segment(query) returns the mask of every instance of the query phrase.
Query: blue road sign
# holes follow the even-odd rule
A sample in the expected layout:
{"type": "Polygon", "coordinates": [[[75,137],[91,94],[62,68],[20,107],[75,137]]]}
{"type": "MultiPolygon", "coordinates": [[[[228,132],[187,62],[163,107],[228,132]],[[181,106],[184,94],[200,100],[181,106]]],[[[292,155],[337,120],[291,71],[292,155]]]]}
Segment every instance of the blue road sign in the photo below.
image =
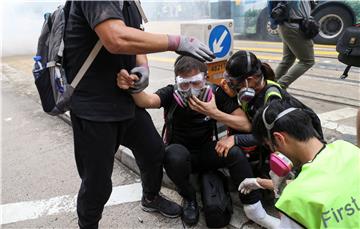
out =
{"type": "Polygon", "coordinates": [[[215,27],[214,27],[209,36],[209,46],[211,50],[215,55],[217,58],[221,58],[227,55],[230,49],[232,40],[230,31],[229,31],[227,27],[223,25],[219,25],[215,27]]]}

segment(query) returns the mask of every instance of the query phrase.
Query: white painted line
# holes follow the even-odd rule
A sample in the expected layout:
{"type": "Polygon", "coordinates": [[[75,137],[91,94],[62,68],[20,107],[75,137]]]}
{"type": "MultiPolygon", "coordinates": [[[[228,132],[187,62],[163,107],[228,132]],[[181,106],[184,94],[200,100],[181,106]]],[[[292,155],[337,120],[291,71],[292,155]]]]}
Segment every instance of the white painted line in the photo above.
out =
{"type": "Polygon", "coordinates": [[[357,109],[349,107],[345,107],[345,108],[340,109],[327,112],[320,114],[319,117],[321,121],[336,121],[345,119],[349,118],[354,117],[357,115],[357,109]]]}
{"type": "Polygon", "coordinates": [[[352,135],[356,135],[356,128],[354,127],[344,125],[336,123],[337,122],[325,121],[321,120],[322,128],[326,128],[328,129],[335,130],[343,134],[352,135]]]}
{"type": "Polygon", "coordinates": [[[142,196],[142,188],[141,183],[135,183],[133,184],[114,187],[113,186],[113,190],[109,200],[108,201],[105,206],[111,206],[120,204],[124,203],[135,202],[141,200],[142,196]]]}
{"type": "MultiPolygon", "coordinates": [[[[0,225],[33,219],[39,218],[45,216],[58,214],[70,212],[74,212],[76,209],[76,203],[77,195],[65,195],[48,199],[33,201],[22,202],[6,204],[0,205],[0,225]]],[[[132,184],[114,187],[111,196],[106,205],[107,206],[111,206],[120,204],[124,203],[133,202],[141,200],[142,194],[142,190],[141,183],[136,183],[132,184]]]]}

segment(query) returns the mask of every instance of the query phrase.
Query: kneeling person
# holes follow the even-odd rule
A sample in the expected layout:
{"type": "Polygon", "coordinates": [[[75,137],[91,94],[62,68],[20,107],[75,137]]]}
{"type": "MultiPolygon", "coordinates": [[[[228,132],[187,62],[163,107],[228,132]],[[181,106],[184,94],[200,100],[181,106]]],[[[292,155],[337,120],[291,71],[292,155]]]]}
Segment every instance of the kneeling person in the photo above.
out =
{"type": "Polygon", "coordinates": [[[300,172],[296,178],[285,187],[280,197],[275,206],[282,213],[279,228],[360,228],[360,179],[359,175],[360,149],[357,147],[345,141],[339,140],[329,144],[324,144],[316,132],[308,113],[301,108],[295,108],[286,101],[282,100],[277,101],[273,101],[267,106],[258,111],[253,121],[253,132],[255,136],[259,141],[264,142],[271,148],[282,153],[291,160],[295,167],[300,167],[300,172]]]}

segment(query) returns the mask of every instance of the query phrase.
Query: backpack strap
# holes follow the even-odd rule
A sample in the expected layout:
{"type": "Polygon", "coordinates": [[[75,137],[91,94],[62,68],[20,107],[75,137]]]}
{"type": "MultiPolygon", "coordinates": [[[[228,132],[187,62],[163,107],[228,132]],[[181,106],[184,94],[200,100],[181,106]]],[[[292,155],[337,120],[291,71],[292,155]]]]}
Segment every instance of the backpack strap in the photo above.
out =
{"type": "Polygon", "coordinates": [[[280,91],[281,85],[273,81],[269,80],[267,80],[267,88],[265,94],[264,101],[264,105],[267,104],[268,101],[271,96],[276,96],[280,98],[282,98],[282,96],[280,91]]]}
{"type": "Polygon", "coordinates": [[[347,65],[347,66],[344,71],[342,75],[341,74],[340,79],[344,79],[348,77],[348,72],[350,71],[351,65],[347,65]]]}
{"type": "MultiPolygon", "coordinates": [[[[74,89],[75,88],[83,77],[90,66],[99,52],[102,47],[102,44],[100,40],[98,40],[89,55],[80,69],[75,77],[71,83],[71,85],[74,89]]],[[[124,6],[124,5],[123,1],[120,1],[120,7],[122,11],[124,6]]],[[[67,3],[69,2],[71,1],[67,1],[67,3]]],[[[141,11],[142,9],[140,5],[141,11]]],[[[69,13],[69,8],[68,11],[69,13]]],[[[70,8],[70,5],[69,6],[70,8]]]]}
{"type": "Polygon", "coordinates": [[[173,126],[173,115],[178,105],[177,103],[173,102],[170,106],[168,111],[165,113],[164,118],[164,124],[162,132],[162,137],[165,144],[167,144],[171,142],[173,126]]]}
{"type": "Polygon", "coordinates": [[[102,44],[100,40],[98,40],[89,55],[80,69],[71,83],[71,85],[73,88],[77,88],[76,87],[85,74],[88,69],[92,63],[102,47],[102,44]]]}
{"type": "Polygon", "coordinates": [[[216,120],[212,120],[213,124],[214,132],[215,140],[218,141],[219,141],[218,131],[217,126],[217,121],[216,120]]]}
{"type": "MultiPolygon", "coordinates": [[[[66,1],[66,2],[63,8],[62,8],[64,16],[65,23],[64,30],[64,32],[67,24],[68,18],[70,13],[71,1],[66,1]]],[[[62,39],[60,45],[58,52],[58,54],[57,55],[62,58],[63,57],[64,45],[64,39],[62,39]]]]}
{"type": "Polygon", "coordinates": [[[146,22],[147,24],[148,20],[143,9],[139,0],[134,0],[134,2],[145,24],[146,22]]]}

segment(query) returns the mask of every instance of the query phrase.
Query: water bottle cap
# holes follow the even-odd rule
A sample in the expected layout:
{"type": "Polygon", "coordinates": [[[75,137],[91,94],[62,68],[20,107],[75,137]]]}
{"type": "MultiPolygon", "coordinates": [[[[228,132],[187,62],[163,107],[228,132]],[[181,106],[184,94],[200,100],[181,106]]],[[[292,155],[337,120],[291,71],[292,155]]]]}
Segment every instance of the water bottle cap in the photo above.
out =
{"type": "Polygon", "coordinates": [[[34,61],[41,61],[42,57],[40,56],[35,56],[33,57],[34,61]]]}

